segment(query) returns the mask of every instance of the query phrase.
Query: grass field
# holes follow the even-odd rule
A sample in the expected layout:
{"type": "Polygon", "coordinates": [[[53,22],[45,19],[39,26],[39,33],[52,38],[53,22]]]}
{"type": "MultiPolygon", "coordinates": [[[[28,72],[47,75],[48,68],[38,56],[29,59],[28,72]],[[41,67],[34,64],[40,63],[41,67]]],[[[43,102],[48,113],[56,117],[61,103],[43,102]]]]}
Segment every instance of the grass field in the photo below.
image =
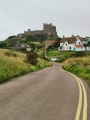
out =
{"type": "Polygon", "coordinates": [[[86,82],[90,84],[90,55],[85,57],[84,57],[70,58],[64,62],[63,63],[63,68],[68,71],[73,73],[86,80],[86,82]]]}
{"type": "Polygon", "coordinates": [[[64,61],[71,56],[74,52],[64,52],[66,51],[62,52],[61,52],[57,50],[52,50],[50,51],[47,52],[47,57],[50,61],[51,57],[56,57],[58,59],[57,62],[63,62],[64,61]]]}
{"type": "MultiPolygon", "coordinates": [[[[66,70],[73,73],[86,80],[86,82],[90,84],[90,52],[83,52],[85,53],[81,52],[83,53],[75,52],[69,52],[71,51],[67,52],[60,52],[57,50],[50,50],[52,51],[48,51],[47,53],[47,57],[50,61],[50,58],[54,56],[55,57],[59,58],[59,62],[63,62],[63,63],[62,67],[66,70]],[[78,57],[82,55],[85,55],[81,57],[78,57]]],[[[38,51],[39,56],[44,56],[45,52],[45,50],[42,50],[38,51]]]]}
{"type": "Polygon", "coordinates": [[[30,64],[25,62],[26,60],[26,54],[25,54],[18,52],[13,51],[5,49],[0,49],[0,82],[4,81],[17,76],[31,72],[42,69],[43,68],[53,65],[51,63],[42,59],[38,58],[38,62],[36,66],[34,66],[30,64]]]}
{"type": "Polygon", "coordinates": [[[61,53],[57,50],[50,50],[52,51],[48,51],[47,54],[48,57],[57,56],[61,55],[61,53]]]}

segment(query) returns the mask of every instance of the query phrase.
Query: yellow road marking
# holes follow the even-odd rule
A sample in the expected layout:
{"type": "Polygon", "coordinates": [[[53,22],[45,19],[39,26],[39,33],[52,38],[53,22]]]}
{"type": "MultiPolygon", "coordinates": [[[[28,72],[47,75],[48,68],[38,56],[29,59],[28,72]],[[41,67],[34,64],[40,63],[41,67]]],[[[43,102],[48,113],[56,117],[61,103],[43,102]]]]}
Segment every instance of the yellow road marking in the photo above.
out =
{"type": "Polygon", "coordinates": [[[77,81],[79,88],[79,99],[78,106],[75,118],[75,120],[79,120],[81,111],[81,107],[83,106],[83,115],[82,120],[87,120],[87,95],[86,90],[82,82],[79,78],[72,74],[66,71],[68,73],[74,77],[77,81]],[[82,105],[82,91],[83,89],[84,99],[84,105],[82,105]],[[82,90],[81,88],[82,86],[82,90]]]}
{"type": "Polygon", "coordinates": [[[81,109],[82,105],[82,91],[80,83],[76,76],[72,75],[74,74],[68,73],[70,74],[76,79],[79,87],[79,99],[78,106],[75,118],[75,120],[79,120],[80,118],[81,109]]]}
{"type": "Polygon", "coordinates": [[[84,96],[84,100],[83,113],[83,120],[87,120],[87,96],[85,88],[83,84],[80,79],[79,79],[83,89],[84,96]]]}

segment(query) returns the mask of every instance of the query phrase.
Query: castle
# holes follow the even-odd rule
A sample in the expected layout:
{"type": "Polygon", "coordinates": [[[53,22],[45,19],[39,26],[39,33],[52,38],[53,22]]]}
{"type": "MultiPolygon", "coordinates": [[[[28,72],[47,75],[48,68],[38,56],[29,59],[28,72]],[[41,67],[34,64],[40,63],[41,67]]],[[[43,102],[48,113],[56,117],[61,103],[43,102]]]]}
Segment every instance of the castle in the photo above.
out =
{"type": "Polygon", "coordinates": [[[28,29],[28,31],[24,31],[24,33],[20,34],[17,35],[21,35],[25,34],[23,35],[27,34],[32,35],[37,35],[35,36],[40,35],[40,36],[45,35],[47,37],[53,37],[57,36],[56,27],[57,26],[53,26],[51,22],[50,24],[45,23],[47,24],[43,23],[43,30],[37,30],[31,31],[31,29],[28,29]]]}

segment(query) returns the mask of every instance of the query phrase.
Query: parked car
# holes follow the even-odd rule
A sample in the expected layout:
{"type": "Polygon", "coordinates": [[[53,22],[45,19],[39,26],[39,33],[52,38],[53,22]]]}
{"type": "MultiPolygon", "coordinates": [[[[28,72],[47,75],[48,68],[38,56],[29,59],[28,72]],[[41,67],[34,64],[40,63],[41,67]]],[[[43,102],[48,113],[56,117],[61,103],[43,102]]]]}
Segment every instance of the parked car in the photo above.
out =
{"type": "Polygon", "coordinates": [[[58,59],[54,57],[53,58],[52,56],[51,61],[56,61],[58,59]]]}

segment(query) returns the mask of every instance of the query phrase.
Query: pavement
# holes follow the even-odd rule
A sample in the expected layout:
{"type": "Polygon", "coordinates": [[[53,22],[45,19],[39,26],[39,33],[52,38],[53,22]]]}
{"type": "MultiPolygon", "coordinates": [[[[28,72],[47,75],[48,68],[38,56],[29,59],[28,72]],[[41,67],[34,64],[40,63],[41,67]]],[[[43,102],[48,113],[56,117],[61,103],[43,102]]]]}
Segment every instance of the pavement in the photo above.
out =
{"type": "MultiPolygon", "coordinates": [[[[38,71],[25,75],[15,78],[14,78],[7,82],[0,85],[0,120],[75,120],[76,114],[78,107],[79,98],[80,94],[79,91],[79,87],[76,78],[69,74],[65,71],[62,68],[61,64],[59,63],[53,63],[55,64],[51,67],[46,68],[42,70],[38,71]]],[[[87,120],[90,120],[90,90],[87,84],[83,81],[82,81],[85,87],[87,95],[87,116],[86,120],[87,120]]],[[[83,114],[83,104],[82,105],[82,106],[79,120],[85,120],[85,119],[82,118],[83,114]]],[[[84,104],[84,100],[82,100],[82,104],[83,102],[84,104]]],[[[84,98],[84,97],[85,96],[81,97],[84,98]]]]}

